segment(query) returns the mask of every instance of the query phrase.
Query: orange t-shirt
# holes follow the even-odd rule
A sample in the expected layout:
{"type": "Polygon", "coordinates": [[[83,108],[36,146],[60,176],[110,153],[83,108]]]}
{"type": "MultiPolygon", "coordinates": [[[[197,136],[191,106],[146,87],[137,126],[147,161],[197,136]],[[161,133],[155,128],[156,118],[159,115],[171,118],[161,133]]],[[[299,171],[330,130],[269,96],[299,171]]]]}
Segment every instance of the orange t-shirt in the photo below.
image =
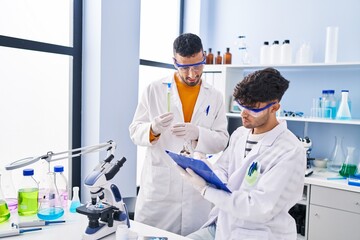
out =
{"type": "MultiPolygon", "coordinates": [[[[192,87],[187,85],[181,81],[178,77],[176,73],[174,75],[175,81],[178,91],[179,96],[182,104],[182,108],[184,116],[184,121],[186,122],[190,122],[192,117],[197,98],[199,94],[201,85],[200,84],[192,87]]],[[[150,133],[150,142],[151,142],[158,138],[159,136],[155,137],[151,130],[150,133]]]]}

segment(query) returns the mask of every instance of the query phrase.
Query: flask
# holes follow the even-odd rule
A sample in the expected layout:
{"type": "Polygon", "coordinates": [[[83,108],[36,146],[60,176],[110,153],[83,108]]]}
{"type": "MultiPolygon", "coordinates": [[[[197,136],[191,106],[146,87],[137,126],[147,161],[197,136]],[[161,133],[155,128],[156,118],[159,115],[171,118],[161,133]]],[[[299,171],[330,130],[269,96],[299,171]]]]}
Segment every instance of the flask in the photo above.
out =
{"type": "Polygon", "coordinates": [[[337,56],[338,38],[338,27],[333,26],[331,27],[327,27],[326,30],[326,38],[325,57],[325,63],[335,63],[337,60],[337,56]]]}
{"type": "Polygon", "coordinates": [[[357,172],[357,159],[355,156],[355,147],[349,147],[351,146],[347,147],[347,155],[344,163],[343,163],[339,172],[340,175],[345,177],[354,176],[357,172]]]}
{"type": "Polygon", "coordinates": [[[39,190],[37,181],[33,178],[34,173],[34,169],[24,169],[23,172],[23,178],[20,184],[20,186],[18,192],[18,213],[20,216],[24,216],[33,215],[37,213],[38,209],[38,198],[39,190]]]}
{"type": "Polygon", "coordinates": [[[47,186],[45,194],[45,199],[41,202],[37,215],[40,219],[45,220],[52,220],[56,219],[60,217],[64,214],[64,210],[61,204],[60,196],[56,185],[55,178],[55,173],[50,171],[47,175],[47,186]]]}
{"type": "Polygon", "coordinates": [[[348,95],[349,91],[347,90],[342,90],[341,93],[341,101],[339,107],[339,108],[336,115],[336,119],[345,120],[350,120],[351,118],[351,114],[348,101],[348,95]]]}
{"type": "Polygon", "coordinates": [[[341,137],[335,136],[335,145],[334,147],[327,163],[327,167],[329,171],[338,172],[339,172],[343,163],[345,159],[344,148],[343,150],[342,142],[343,138],[341,137]]]}
{"type": "Polygon", "coordinates": [[[230,52],[230,48],[226,48],[226,52],[224,53],[223,60],[223,64],[231,64],[232,62],[232,54],[230,52]]]}
{"type": "Polygon", "coordinates": [[[284,40],[284,41],[281,47],[280,52],[280,63],[283,64],[291,64],[292,62],[292,48],[290,44],[290,40],[284,40]]]}
{"type": "Polygon", "coordinates": [[[206,64],[214,64],[214,56],[212,52],[212,50],[210,47],[208,53],[206,56],[206,64]]]}
{"type": "Polygon", "coordinates": [[[80,206],[81,205],[79,197],[79,187],[75,186],[74,188],[73,186],[73,195],[69,211],[73,213],[76,213],[76,208],[80,206]]]}
{"type": "Polygon", "coordinates": [[[6,201],[5,200],[2,190],[1,181],[1,173],[0,176],[0,223],[1,223],[9,219],[10,217],[10,212],[6,201]]]}
{"type": "Polygon", "coordinates": [[[64,167],[60,165],[56,165],[58,166],[54,166],[55,178],[55,182],[57,187],[61,202],[61,206],[65,208],[67,207],[68,197],[68,185],[67,180],[64,174],[64,167]]]}
{"type": "Polygon", "coordinates": [[[218,50],[217,55],[215,59],[215,63],[218,64],[222,64],[222,57],[220,53],[220,50],[219,52],[218,50]]]}
{"type": "Polygon", "coordinates": [[[14,186],[14,182],[12,176],[12,171],[4,171],[1,175],[1,189],[6,202],[10,212],[17,210],[17,206],[18,202],[17,197],[17,192],[14,186]]]}
{"type": "Polygon", "coordinates": [[[277,40],[275,40],[271,46],[270,48],[271,64],[279,64],[280,62],[280,48],[279,41],[277,40]]]}
{"type": "Polygon", "coordinates": [[[262,46],[261,45],[260,54],[260,64],[262,64],[266,65],[270,64],[270,48],[268,40],[267,42],[266,40],[262,46]]]}

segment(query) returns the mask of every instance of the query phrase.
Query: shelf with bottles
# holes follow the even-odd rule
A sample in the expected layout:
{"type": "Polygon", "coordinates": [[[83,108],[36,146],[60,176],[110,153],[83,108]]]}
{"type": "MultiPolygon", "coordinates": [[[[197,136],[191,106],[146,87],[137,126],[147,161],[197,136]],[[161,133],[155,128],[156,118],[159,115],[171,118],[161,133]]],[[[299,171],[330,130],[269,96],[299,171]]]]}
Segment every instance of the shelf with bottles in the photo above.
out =
{"type": "MultiPolygon", "coordinates": [[[[360,121],[359,119],[345,120],[327,119],[318,118],[302,117],[278,117],[278,119],[283,119],[289,121],[303,122],[318,123],[324,123],[337,124],[356,125],[360,125],[360,121]]],[[[240,113],[226,113],[227,117],[236,118],[241,118],[240,113]]]]}

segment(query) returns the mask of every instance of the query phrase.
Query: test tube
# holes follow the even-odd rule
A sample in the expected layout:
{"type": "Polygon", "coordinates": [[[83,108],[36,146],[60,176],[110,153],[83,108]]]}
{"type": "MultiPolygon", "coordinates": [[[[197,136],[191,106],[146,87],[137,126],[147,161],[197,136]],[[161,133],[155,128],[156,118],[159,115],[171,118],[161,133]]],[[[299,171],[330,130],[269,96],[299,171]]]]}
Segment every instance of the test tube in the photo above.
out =
{"type": "Polygon", "coordinates": [[[168,88],[167,89],[167,111],[170,112],[170,105],[171,91],[171,83],[167,83],[168,88]]]}

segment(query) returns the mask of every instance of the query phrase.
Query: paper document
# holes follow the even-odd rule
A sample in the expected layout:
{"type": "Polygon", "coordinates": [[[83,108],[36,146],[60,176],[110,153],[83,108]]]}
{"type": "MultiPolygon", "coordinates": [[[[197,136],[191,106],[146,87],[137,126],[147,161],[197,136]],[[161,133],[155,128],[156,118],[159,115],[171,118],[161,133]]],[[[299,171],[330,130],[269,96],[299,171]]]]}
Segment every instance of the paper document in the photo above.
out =
{"type": "Polygon", "coordinates": [[[194,172],[200,176],[208,183],[213,187],[219,189],[221,189],[227,192],[231,193],[231,192],[227,187],[216,175],[203,161],[191,158],[178,154],[168,151],[165,152],[180,166],[185,169],[187,168],[191,168],[194,172]]]}

